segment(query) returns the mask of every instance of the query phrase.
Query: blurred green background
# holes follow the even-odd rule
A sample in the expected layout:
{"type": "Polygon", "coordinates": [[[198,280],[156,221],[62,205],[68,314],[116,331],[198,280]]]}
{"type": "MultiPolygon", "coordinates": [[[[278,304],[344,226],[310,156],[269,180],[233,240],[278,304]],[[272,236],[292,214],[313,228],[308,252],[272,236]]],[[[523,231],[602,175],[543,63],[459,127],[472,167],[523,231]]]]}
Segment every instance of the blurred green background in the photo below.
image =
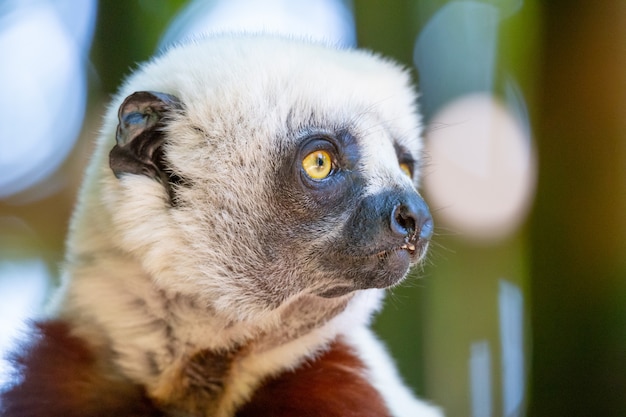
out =
{"type": "MultiPolygon", "coordinates": [[[[357,44],[396,59],[411,69],[421,89],[427,142],[433,144],[446,127],[438,124],[440,111],[457,98],[479,89],[504,102],[524,130],[531,159],[529,193],[515,225],[494,237],[455,226],[454,219],[446,218],[447,207],[432,206],[438,227],[427,266],[415,272],[401,287],[393,289],[374,325],[381,338],[385,340],[407,383],[419,394],[444,407],[448,416],[626,416],[626,125],[626,4],[622,0],[588,1],[549,1],[355,0],[346,4],[352,13],[357,44]],[[444,46],[433,48],[433,39],[444,46]]],[[[0,267],[16,260],[41,259],[41,266],[56,285],[66,230],[80,180],[109,97],[134,67],[154,54],[172,20],[187,6],[187,1],[108,0],[98,2],[93,41],[84,60],[87,77],[87,106],[79,137],[65,160],[49,177],[58,180],[53,187],[49,179],[16,193],[0,193],[0,267]]],[[[446,165],[438,165],[433,151],[434,164],[426,167],[424,196],[435,200],[439,189],[433,179],[446,165]]],[[[0,273],[0,292],[18,285],[0,273]]],[[[10,2],[0,5],[0,24],[6,24],[10,2]]],[[[18,138],[0,137],[0,151],[18,138]]],[[[17,99],[1,97],[3,109],[17,99]]]]}

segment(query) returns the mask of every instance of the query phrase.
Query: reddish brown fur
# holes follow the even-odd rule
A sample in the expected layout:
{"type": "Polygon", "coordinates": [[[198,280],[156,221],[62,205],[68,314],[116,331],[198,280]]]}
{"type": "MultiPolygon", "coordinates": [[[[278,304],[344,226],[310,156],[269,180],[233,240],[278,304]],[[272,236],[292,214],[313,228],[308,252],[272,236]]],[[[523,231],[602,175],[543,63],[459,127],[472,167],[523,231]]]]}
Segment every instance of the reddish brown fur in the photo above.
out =
{"type": "Polygon", "coordinates": [[[102,358],[97,358],[95,354],[84,341],[71,335],[68,326],[60,322],[48,322],[37,325],[37,334],[33,344],[14,357],[14,362],[19,373],[19,383],[0,395],[1,413],[2,417],[132,417],[146,416],[155,417],[164,415],[155,409],[144,395],[141,388],[121,378],[113,376],[112,368],[110,374],[103,372],[102,358]]]}
{"type": "Polygon", "coordinates": [[[235,417],[269,416],[274,417],[347,417],[351,416],[368,417],[385,417],[390,416],[382,398],[363,375],[364,365],[349,346],[341,342],[335,342],[329,351],[316,360],[308,362],[293,372],[287,372],[274,379],[269,381],[256,392],[250,402],[242,407],[235,417]]]}
{"type": "MultiPolygon", "coordinates": [[[[106,354],[96,354],[85,341],[71,335],[68,326],[60,322],[49,322],[37,325],[37,336],[33,344],[13,359],[20,374],[20,381],[0,395],[1,417],[163,417],[168,414],[161,411],[146,397],[142,388],[113,373],[113,367],[106,362],[106,354]]],[[[236,413],[236,417],[270,416],[275,417],[345,417],[349,416],[370,417],[385,417],[389,414],[380,395],[363,376],[364,365],[346,344],[336,341],[327,352],[317,359],[308,362],[293,372],[287,372],[269,380],[254,394],[253,398],[236,413]]]]}

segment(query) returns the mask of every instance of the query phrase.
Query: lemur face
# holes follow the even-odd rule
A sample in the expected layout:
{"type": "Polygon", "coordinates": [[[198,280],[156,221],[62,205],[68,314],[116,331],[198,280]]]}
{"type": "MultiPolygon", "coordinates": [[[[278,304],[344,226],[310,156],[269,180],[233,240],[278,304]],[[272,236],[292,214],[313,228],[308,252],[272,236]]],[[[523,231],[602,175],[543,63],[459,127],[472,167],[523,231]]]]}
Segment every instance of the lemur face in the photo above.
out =
{"type": "Polygon", "coordinates": [[[251,39],[247,43],[230,45],[228,40],[213,40],[172,50],[133,75],[121,93],[117,119],[116,144],[111,143],[109,192],[117,194],[116,202],[132,200],[133,219],[126,213],[112,213],[120,229],[120,244],[129,250],[152,254],[151,269],[157,284],[168,290],[197,296],[217,309],[239,307],[241,311],[273,310],[292,297],[304,293],[332,299],[361,289],[390,287],[402,280],[410,266],[422,260],[434,227],[427,206],[416,190],[420,169],[420,125],[407,75],[391,63],[363,52],[334,50],[295,42],[251,39]],[[144,242],[137,238],[141,229],[172,237],[144,242]],[[219,302],[228,297],[228,306],[219,302]]]}
{"type": "Polygon", "coordinates": [[[311,266],[309,288],[315,288],[315,293],[324,297],[340,296],[358,289],[389,287],[402,279],[411,264],[418,262],[424,256],[432,230],[432,220],[426,205],[414,188],[411,179],[418,163],[410,151],[398,144],[382,129],[368,134],[360,127],[340,125],[333,127],[316,125],[297,137],[281,157],[284,165],[277,171],[274,192],[281,204],[281,212],[276,212],[279,228],[266,236],[270,245],[284,249],[283,256],[288,259],[292,256],[289,248],[279,242],[297,241],[300,246],[297,252],[303,256],[297,261],[311,266]]]}

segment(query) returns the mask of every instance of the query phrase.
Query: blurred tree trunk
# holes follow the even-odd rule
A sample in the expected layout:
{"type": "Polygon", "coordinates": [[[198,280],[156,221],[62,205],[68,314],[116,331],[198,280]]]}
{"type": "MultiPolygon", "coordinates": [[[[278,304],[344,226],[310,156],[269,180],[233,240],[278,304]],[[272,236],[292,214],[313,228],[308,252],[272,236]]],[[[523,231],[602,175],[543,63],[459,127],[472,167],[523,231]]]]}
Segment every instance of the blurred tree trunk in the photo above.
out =
{"type": "Polygon", "coordinates": [[[148,59],[154,55],[159,40],[171,20],[182,7],[186,4],[187,0],[156,0],[148,1],[108,0],[99,2],[97,26],[91,56],[97,71],[101,89],[106,95],[114,93],[125,78],[136,68],[137,64],[148,59]]]}
{"type": "Polygon", "coordinates": [[[539,107],[536,113],[537,140],[540,159],[540,173],[536,207],[532,227],[532,287],[533,319],[532,328],[533,352],[529,417],[574,416],[626,416],[626,238],[626,4],[621,0],[594,1],[544,1],[544,51],[540,62],[543,78],[539,87],[539,107]]]}

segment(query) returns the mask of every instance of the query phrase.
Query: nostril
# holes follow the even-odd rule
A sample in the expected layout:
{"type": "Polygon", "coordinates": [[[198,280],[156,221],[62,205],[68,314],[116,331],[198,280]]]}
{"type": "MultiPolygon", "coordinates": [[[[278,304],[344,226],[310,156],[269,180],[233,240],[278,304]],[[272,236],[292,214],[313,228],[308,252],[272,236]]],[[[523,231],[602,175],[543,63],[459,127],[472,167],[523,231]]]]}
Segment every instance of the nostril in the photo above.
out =
{"type": "Polygon", "coordinates": [[[394,233],[400,236],[411,236],[415,233],[416,227],[416,217],[407,206],[400,204],[395,206],[392,212],[391,219],[391,228],[394,233]]]}
{"type": "Polygon", "coordinates": [[[432,237],[434,225],[428,209],[424,203],[420,204],[397,204],[392,211],[391,218],[391,229],[394,234],[403,237],[407,237],[415,241],[417,238],[426,240],[432,237]]]}

